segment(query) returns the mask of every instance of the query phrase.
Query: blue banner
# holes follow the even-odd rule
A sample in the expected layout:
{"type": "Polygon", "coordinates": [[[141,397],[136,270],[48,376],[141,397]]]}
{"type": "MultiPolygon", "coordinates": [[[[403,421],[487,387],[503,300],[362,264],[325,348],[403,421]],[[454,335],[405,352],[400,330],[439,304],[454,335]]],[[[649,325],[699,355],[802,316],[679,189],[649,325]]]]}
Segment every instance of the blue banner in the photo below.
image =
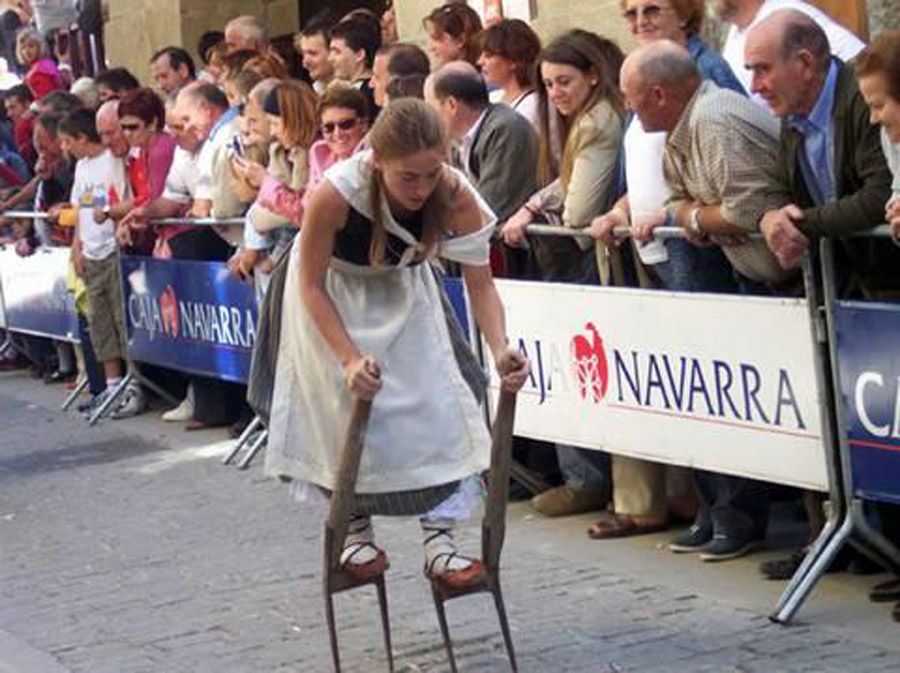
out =
{"type": "Polygon", "coordinates": [[[835,308],[838,364],[847,434],[846,442],[850,457],[854,495],[867,499],[900,503],[900,305],[876,303],[839,302],[835,308]]]}
{"type": "Polygon", "coordinates": [[[464,334],[468,338],[470,329],[468,316],[464,283],[462,278],[454,277],[444,277],[443,282],[444,290],[454,310],[455,314],[464,334]]]}
{"type": "Polygon", "coordinates": [[[68,248],[40,248],[28,257],[21,257],[11,248],[0,249],[0,283],[2,287],[6,326],[11,331],[75,342],[78,337],[78,321],[72,294],[67,290],[66,277],[70,253],[68,248]]]}
{"type": "Polygon", "coordinates": [[[248,380],[252,347],[256,337],[258,312],[254,286],[235,277],[222,262],[204,262],[123,256],[121,262],[130,356],[137,361],[160,365],[189,373],[245,384],[248,380]]]}

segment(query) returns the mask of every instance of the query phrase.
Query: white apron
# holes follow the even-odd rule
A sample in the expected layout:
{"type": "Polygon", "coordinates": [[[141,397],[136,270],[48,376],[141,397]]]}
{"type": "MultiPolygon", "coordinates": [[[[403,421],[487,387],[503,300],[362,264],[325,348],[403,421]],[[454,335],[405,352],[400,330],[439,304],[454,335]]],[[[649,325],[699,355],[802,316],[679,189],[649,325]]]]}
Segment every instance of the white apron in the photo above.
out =
{"type": "MultiPolygon", "coordinates": [[[[354,265],[333,257],[324,285],[352,340],[361,351],[380,362],[383,386],[374,399],[357,482],[357,493],[384,493],[420,489],[465,479],[488,468],[490,440],[483,415],[455,360],[436,280],[428,263],[410,265],[419,242],[393,218],[384,198],[381,217],[387,231],[410,245],[396,267],[374,268],[354,265]]],[[[280,344],[265,469],[271,476],[287,476],[333,490],[354,400],[344,380],[342,367],[299,299],[299,240],[294,240],[285,287],[280,344]]],[[[370,220],[371,152],[362,152],[332,167],[325,176],[353,208],[370,220]]],[[[438,256],[467,265],[487,265],[489,241],[496,218],[461,173],[450,167],[463,187],[474,194],[482,210],[482,229],[474,234],[448,239],[439,244],[438,256]]]]}

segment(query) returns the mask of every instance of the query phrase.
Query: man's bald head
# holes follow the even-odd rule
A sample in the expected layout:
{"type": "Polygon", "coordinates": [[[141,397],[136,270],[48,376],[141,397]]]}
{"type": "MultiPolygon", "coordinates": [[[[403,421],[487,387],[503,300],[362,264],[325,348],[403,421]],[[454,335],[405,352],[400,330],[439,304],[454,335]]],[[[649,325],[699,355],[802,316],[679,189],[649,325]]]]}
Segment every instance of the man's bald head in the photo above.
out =
{"type": "Polygon", "coordinates": [[[745,67],[752,73],[750,90],[764,100],[776,116],[783,118],[793,114],[805,115],[811,111],[823,88],[831,59],[830,48],[826,34],[816,22],[804,13],[794,10],[785,9],[776,11],[751,29],[746,42],[744,54],[745,67]]]}
{"type": "Polygon", "coordinates": [[[622,66],[621,77],[629,76],[638,78],[641,86],[650,87],[659,86],[671,91],[689,91],[689,99],[700,84],[701,76],[688,51],[680,45],[670,40],[660,40],[637,49],[626,58],[622,66]]]}
{"type": "Polygon", "coordinates": [[[820,25],[808,15],[795,9],[782,9],[773,13],[758,23],[748,34],[747,45],[759,42],[769,43],[777,46],[781,59],[787,60],[796,56],[801,52],[807,52],[823,72],[827,71],[830,60],[831,50],[827,35],[820,25]]]}
{"type": "Polygon", "coordinates": [[[117,157],[123,157],[127,155],[129,150],[129,145],[121,129],[118,112],[119,102],[117,98],[103,103],[96,112],[96,127],[102,143],[106,147],[117,157]]]}
{"type": "Polygon", "coordinates": [[[639,118],[646,132],[671,131],[701,83],[701,75],[686,49],[672,41],[661,40],[639,48],[630,54],[623,63],[620,78],[622,91],[627,105],[639,118]]]}
{"type": "Polygon", "coordinates": [[[464,136],[489,104],[487,89],[481,74],[470,63],[463,61],[452,61],[442,66],[426,79],[424,90],[426,102],[436,109],[444,121],[452,137],[457,138],[464,136]]]}

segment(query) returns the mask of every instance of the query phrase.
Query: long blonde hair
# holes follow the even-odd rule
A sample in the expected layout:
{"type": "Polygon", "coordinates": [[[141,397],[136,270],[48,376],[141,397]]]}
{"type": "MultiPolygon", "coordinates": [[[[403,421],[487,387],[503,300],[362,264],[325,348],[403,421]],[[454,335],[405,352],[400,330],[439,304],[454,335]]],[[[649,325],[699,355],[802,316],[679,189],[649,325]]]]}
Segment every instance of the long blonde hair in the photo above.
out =
{"type": "MultiPolygon", "coordinates": [[[[369,135],[369,145],[380,162],[400,159],[422,151],[437,150],[446,156],[448,145],[448,138],[444,125],[435,111],[421,99],[405,98],[391,102],[382,110],[369,135]]],[[[449,208],[459,186],[448,172],[444,172],[437,186],[422,208],[423,226],[421,242],[426,252],[418,257],[426,257],[434,252],[442,227],[442,219],[449,212],[449,208]]],[[[383,266],[387,245],[387,234],[382,217],[382,197],[385,189],[382,175],[378,169],[372,169],[372,195],[373,231],[369,253],[370,263],[374,266],[383,266]]]]}

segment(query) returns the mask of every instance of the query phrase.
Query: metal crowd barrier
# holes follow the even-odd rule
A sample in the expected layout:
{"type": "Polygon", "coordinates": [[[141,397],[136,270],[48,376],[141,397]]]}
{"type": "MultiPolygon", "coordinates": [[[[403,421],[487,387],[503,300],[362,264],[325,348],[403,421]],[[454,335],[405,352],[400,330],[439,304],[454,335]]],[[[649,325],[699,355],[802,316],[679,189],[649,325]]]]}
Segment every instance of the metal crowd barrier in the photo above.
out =
{"type": "MultiPolygon", "coordinates": [[[[864,503],[873,501],[900,503],[900,359],[885,345],[881,369],[848,370],[845,311],[855,312],[849,324],[867,307],[836,301],[831,241],[823,239],[819,253],[805,256],[802,272],[806,298],[762,298],[500,280],[496,283],[506,306],[510,336],[531,359],[534,373],[519,402],[532,413],[518,415],[517,434],[653,460],[714,470],[828,492],[827,523],[781,597],[771,619],[781,623],[789,622],[841,547],[847,540],[883,563],[900,569],[900,554],[868,523],[864,503]],[[762,318],[768,310],[791,319],[777,340],[782,351],[787,347],[782,339],[792,339],[785,361],[755,362],[752,355],[761,352],[753,337],[740,341],[740,320],[760,322],[768,331],[779,326],[762,318]],[[662,335],[667,345],[680,339],[680,350],[666,350],[646,334],[656,310],[673,324],[688,325],[686,337],[675,329],[662,335]],[[686,427],[693,453],[669,454],[678,423],[686,427]],[[706,344],[696,330],[711,327],[728,332],[728,343],[706,344]],[[715,349],[748,348],[748,357],[730,362],[715,349]],[[877,407],[870,411],[856,403],[878,393],[877,407]],[[883,460],[872,474],[870,450],[883,460]],[[710,323],[700,317],[712,308],[718,312],[710,323]],[[552,293],[552,301],[534,301],[544,293],[552,293]],[[652,452],[640,447],[641,442],[654,445],[652,452]],[[778,454],[776,444],[791,449],[778,454]]],[[[155,356],[142,349],[185,332],[198,344],[217,331],[220,342],[226,313],[234,326],[234,305],[203,304],[182,280],[164,280],[180,265],[203,264],[215,298],[230,301],[222,264],[122,257],[123,298],[129,330],[129,355],[191,373],[216,375],[213,370],[176,363],[183,352],[155,356]]],[[[527,227],[529,235],[586,237],[586,232],[537,224],[527,227]]],[[[250,334],[229,334],[225,350],[249,356],[250,334]]],[[[242,218],[197,220],[173,218],[159,224],[231,225],[243,223],[242,218]]],[[[224,462],[230,463],[262,423],[256,417],[224,462]]],[[[266,439],[259,433],[239,467],[247,467],[266,439]]],[[[874,307],[882,316],[889,312],[900,332],[900,304],[874,307]]],[[[659,239],[682,237],[679,227],[661,227],[654,232],[659,239]]],[[[10,318],[0,274],[0,317],[10,318]]],[[[16,211],[6,217],[46,217],[43,213],[16,211]]],[[[475,346],[488,366],[476,331],[472,333],[475,346]]],[[[885,226],[869,234],[890,235],[885,226]]],[[[7,341],[16,327],[7,324],[7,341]]],[[[243,380],[233,372],[227,380],[243,380]]],[[[628,228],[615,232],[627,238],[628,228]]],[[[463,316],[473,325],[467,307],[463,316]]]]}

